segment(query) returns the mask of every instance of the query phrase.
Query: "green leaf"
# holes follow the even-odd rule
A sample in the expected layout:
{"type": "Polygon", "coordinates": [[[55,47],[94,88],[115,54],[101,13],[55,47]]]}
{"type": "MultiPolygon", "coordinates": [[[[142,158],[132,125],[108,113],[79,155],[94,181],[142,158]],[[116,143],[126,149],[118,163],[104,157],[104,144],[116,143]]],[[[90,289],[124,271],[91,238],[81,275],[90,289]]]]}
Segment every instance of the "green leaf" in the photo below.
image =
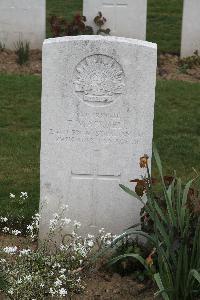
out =
{"type": "Polygon", "coordinates": [[[128,254],[124,254],[114,258],[113,259],[109,261],[108,265],[112,265],[119,261],[120,260],[127,258],[134,258],[140,262],[149,272],[150,270],[150,269],[147,264],[144,258],[138,254],[130,253],[128,254]]]}
{"type": "Polygon", "coordinates": [[[154,280],[155,280],[158,286],[159,290],[159,291],[160,292],[156,293],[156,296],[159,294],[162,294],[163,299],[166,300],[170,300],[169,296],[167,294],[165,289],[164,288],[161,278],[159,273],[156,273],[154,276],[154,280]]]}
{"type": "Polygon", "coordinates": [[[188,193],[191,185],[195,179],[193,179],[189,181],[186,185],[184,189],[183,194],[181,206],[180,216],[181,226],[182,231],[184,230],[185,222],[186,224],[185,219],[186,212],[187,210],[186,205],[188,193]]]}
{"type": "Polygon", "coordinates": [[[154,143],[153,146],[153,151],[156,162],[160,175],[163,181],[163,175],[162,166],[159,154],[156,146],[155,145],[154,143]]]}
{"type": "Polygon", "coordinates": [[[167,206],[167,210],[168,212],[169,218],[171,222],[175,227],[176,224],[176,220],[174,212],[172,205],[171,200],[168,194],[165,184],[163,176],[162,166],[160,157],[157,149],[155,145],[153,145],[153,151],[156,162],[160,175],[162,182],[162,186],[164,194],[165,200],[167,206]]]}
{"type": "Polygon", "coordinates": [[[153,235],[150,235],[140,230],[135,230],[132,229],[128,230],[114,239],[112,243],[108,246],[103,249],[95,255],[94,255],[93,259],[94,261],[98,258],[102,256],[107,252],[117,246],[117,243],[124,239],[126,237],[132,235],[137,235],[142,236],[149,240],[155,247],[156,243],[156,242],[153,235]]]}
{"type": "Polygon", "coordinates": [[[144,206],[145,204],[145,203],[142,198],[137,195],[136,193],[127,187],[121,184],[118,185],[125,191],[125,192],[139,200],[144,206]]]}
{"type": "Polygon", "coordinates": [[[197,270],[193,269],[192,269],[189,274],[190,277],[194,277],[200,284],[200,274],[197,270]]]}

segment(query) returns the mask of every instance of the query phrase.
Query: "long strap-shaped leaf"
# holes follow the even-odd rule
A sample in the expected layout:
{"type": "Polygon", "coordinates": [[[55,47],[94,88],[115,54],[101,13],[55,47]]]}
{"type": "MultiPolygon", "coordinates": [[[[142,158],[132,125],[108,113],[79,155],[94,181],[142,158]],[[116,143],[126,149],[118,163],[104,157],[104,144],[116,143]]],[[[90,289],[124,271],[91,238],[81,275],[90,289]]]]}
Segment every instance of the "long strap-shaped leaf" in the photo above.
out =
{"type": "Polygon", "coordinates": [[[194,277],[200,284],[200,274],[197,270],[193,269],[192,269],[189,274],[189,277],[194,277]]]}
{"type": "Polygon", "coordinates": [[[168,214],[171,224],[176,225],[176,219],[175,215],[171,201],[171,200],[167,192],[167,191],[164,180],[163,175],[162,166],[159,154],[155,145],[153,145],[153,151],[156,162],[160,175],[162,183],[162,186],[166,202],[168,214]]]}
{"type": "Polygon", "coordinates": [[[156,273],[154,276],[154,280],[155,280],[157,284],[159,289],[159,293],[156,293],[156,296],[161,293],[164,300],[170,300],[169,296],[167,294],[165,289],[164,288],[161,278],[159,273],[156,273]]]}
{"type": "Polygon", "coordinates": [[[128,254],[121,255],[117,257],[116,257],[111,260],[110,260],[108,265],[112,265],[119,261],[120,260],[124,259],[125,258],[134,258],[140,262],[149,272],[150,270],[150,269],[147,264],[144,258],[138,254],[130,253],[128,254]]]}

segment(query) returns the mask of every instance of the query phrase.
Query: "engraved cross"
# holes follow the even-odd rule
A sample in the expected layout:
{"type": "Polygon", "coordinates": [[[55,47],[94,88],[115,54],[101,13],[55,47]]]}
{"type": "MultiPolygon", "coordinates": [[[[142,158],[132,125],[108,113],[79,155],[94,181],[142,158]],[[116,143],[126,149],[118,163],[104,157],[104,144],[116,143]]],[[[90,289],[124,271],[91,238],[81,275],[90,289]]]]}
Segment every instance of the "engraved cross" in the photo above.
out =
{"type": "Polygon", "coordinates": [[[112,182],[120,181],[121,175],[121,173],[116,171],[110,172],[99,172],[99,170],[98,166],[100,162],[99,158],[100,150],[98,149],[99,150],[95,150],[90,154],[92,155],[91,160],[92,167],[89,172],[87,171],[80,172],[78,171],[73,171],[73,167],[71,173],[71,178],[74,180],[78,180],[80,185],[81,185],[81,180],[89,180],[89,186],[88,186],[91,199],[90,210],[92,212],[90,218],[91,222],[90,226],[96,228],[96,220],[98,212],[96,202],[97,197],[96,193],[98,193],[98,187],[97,183],[100,182],[105,181],[105,183],[112,182]]]}
{"type": "Polygon", "coordinates": [[[113,28],[109,28],[114,32],[116,32],[117,29],[118,19],[117,17],[118,13],[121,13],[120,9],[126,8],[127,10],[128,6],[128,1],[126,0],[104,0],[102,4],[103,8],[107,9],[111,9],[113,13],[113,28]]]}
{"type": "Polygon", "coordinates": [[[119,181],[122,174],[114,172],[111,174],[99,174],[98,170],[97,161],[98,163],[98,158],[96,154],[100,151],[99,150],[95,150],[97,151],[94,151],[94,156],[93,161],[94,159],[93,165],[92,172],[76,172],[71,171],[72,178],[75,179],[80,179],[96,180],[111,180],[111,181],[115,180],[119,181]],[[113,174],[114,173],[116,174],[113,174]]]}

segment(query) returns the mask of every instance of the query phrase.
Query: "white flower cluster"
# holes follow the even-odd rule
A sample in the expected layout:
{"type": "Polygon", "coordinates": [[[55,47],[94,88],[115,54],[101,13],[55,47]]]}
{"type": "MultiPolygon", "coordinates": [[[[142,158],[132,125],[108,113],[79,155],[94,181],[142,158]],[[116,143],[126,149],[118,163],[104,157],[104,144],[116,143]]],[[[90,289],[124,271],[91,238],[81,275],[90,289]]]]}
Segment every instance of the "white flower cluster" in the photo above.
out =
{"type": "Polygon", "coordinates": [[[28,196],[27,192],[21,192],[20,197],[21,198],[24,200],[25,200],[29,197],[28,196]]]}
{"type": "MultiPolygon", "coordinates": [[[[54,218],[49,221],[49,225],[50,233],[53,234],[54,234],[55,230],[59,230],[62,231],[65,226],[71,224],[72,220],[70,218],[64,217],[66,211],[68,211],[68,205],[63,205],[59,214],[54,212],[53,217],[54,218]]],[[[78,221],[77,223],[77,229],[78,227],[78,221]]]]}
{"type": "Polygon", "coordinates": [[[0,217],[0,222],[2,223],[6,223],[8,221],[7,217],[0,217]]]}
{"type": "MultiPolygon", "coordinates": [[[[21,192],[19,198],[23,199],[21,200],[26,200],[28,197],[28,193],[26,192],[21,192]]],[[[16,195],[12,193],[11,192],[9,196],[11,200],[12,199],[15,199],[16,197],[16,195]]]]}
{"type": "Polygon", "coordinates": [[[25,255],[29,255],[31,253],[31,249],[23,249],[19,251],[19,256],[25,255]]]}
{"type": "Polygon", "coordinates": [[[11,193],[10,194],[10,198],[13,199],[16,197],[15,194],[11,193]]]}
{"type": "MultiPolygon", "coordinates": [[[[70,227],[70,234],[64,235],[61,243],[55,254],[48,254],[46,251],[46,247],[32,250],[30,249],[19,249],[16,247],[6,247],[2,249],[3,253],[10,255],[16,254],[18,259],[16,261],[12,259],[10,260],[1,259],[0,264],[7,273],[9,280],[9,285],[8,294],[13,295],[14,291],[18,291],[19,295],[17,299],[22,299],[25,292],[27,299],[45,299],[47,290],[52,297],[61,297],[70,296],[71,291],[79,292],[84,289],[81,273],[87,261],[87,264],[90,260],[91,255],[101,247],[106,245],[110,245],[115,236],[110,233],[105,233],[104,229],[99,230],[99,235],[96,236],[89,234],[84,238],[78,235],[78,230],[81,226],[81,223],[75,220],[73,221],[63,213],[68,210],[68,206],[63,206],[61,209],[61,213],[55,213],[50,221],[49,226],[50,231],[49,236],[49,241],[53,241],[59,230],[61,235],[66,232],[66,226],[68,231],[70,227]],[[5,267],[7,263],[10,267],[5,267]],[[32,270],[30,274],[30,264],[32,270]],[[27,297],[27,292],[30,293],[27,297]]],[[[38,237],[40,214],[35,214],[32,218],[32,223],[27,226],[27,232],[33,241],[38,237]]],[[[11,230],[5,226],[3,231],[6,233],[8,232],[17,235],[21,233],[19,230],[11,230]]],[[[1,217],[0,221],[5,223],[8,221],[6,217],[1,217]]],[[[26,197],[26,193],[21,196],[26,197]]]]}
{"type": "Polygon", "coordinates": [[[17,252],[18,248],[15,246],[13,247],[7,247],[3,248],[3,252],[7,253],[8,254],[15,254],[17,252]]]}
{"type": "Polygon", "coordinates": [[[64,288],[60,288],[59,290],[53,289],[55,288],[50,288],[49,293],[52,295],[50,296],[54,296],[58,294],[60,297],[65,297],[68,293],[66,289],[64,288]]]}
{"type": "MultiPolygon", "coordinates": [[[[14,229],[16,230],[13,230],[6,226],[5,225],[2,229],[2,232],[7,234],[11,234],[17,236],[21,234],[21,231],[14,229]]],[[[2,223],[6,223],[8,220],[8,218],[6,217],[0,217],[0,222],[2,223]]]]}
{"type": "Polygon", "coordinates": [[[36,238],[37,240],[39,228],[40,214],[36,213],[32,218],[32,223],[28,225],[27,226],[27,233],[31,238],[33,242],[36,238]]]}
{"type": "Polygon", "coordinates": [[[5,226],[4,228],[3,226],[2,232],[5,233],[9,233],[10,229],[10,228],[5,226]]]}

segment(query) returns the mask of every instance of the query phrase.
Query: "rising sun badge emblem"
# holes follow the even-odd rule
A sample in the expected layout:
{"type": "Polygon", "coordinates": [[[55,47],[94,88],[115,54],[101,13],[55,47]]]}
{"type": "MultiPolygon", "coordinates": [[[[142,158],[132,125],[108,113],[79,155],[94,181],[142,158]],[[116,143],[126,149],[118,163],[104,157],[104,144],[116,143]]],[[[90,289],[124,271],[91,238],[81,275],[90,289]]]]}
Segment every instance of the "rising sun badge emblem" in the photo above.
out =
{"type": "Polygon", "coordinates": [[[95,54],[87,57],[82,60],[78,64],[75,69],[74,76],[74,87],[75,91],[83,101],[89,104],[94,105],[105,105],[114,102],[120,95],[124,94],[125,90],[125,77],[124,72],[120,64],[116,60],[109,56],[99,54],[95,54]]]}

